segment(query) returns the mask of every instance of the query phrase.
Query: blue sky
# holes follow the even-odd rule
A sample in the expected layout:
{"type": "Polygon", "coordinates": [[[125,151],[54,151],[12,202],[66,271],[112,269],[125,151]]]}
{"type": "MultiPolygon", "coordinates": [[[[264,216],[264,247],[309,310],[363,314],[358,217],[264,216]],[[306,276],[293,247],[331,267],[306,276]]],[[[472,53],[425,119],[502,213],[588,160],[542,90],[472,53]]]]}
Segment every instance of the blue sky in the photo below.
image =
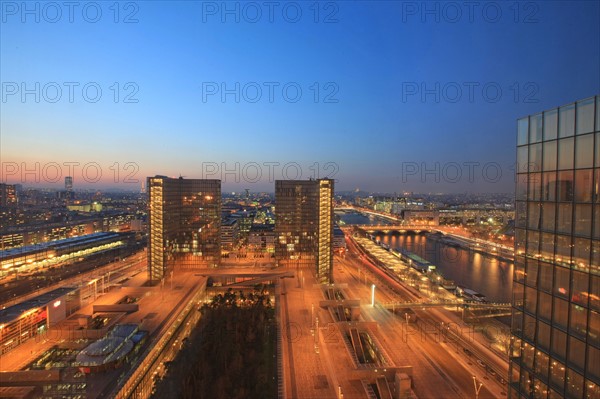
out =
{"type": "Polygon", "coordinates": [[[33,13],[26,13],[21,2],[1,2],[1,6],[0,73],[2,84],[0,155],[4,180],[49,186],[67,174],[66,162],[79,162],[74,171],[75,188],[104,187],[136,188],[147,175],[161,174],[177,176],[223,178],[225,190],[273,190],[268,178],[269,162],[276,178],[295,177],[299,168],[304,179],[336,170],[337,189],[394,192],[512,192],[517,118],[600,93],[600,2],[481,2],[470,12],[465,2],[319,2],[278,2],[271,19],[265,2],[120,2],[118,16],[112,2],[98,2],[100,12],[84,1],[71,10],[59,3],[27,2],[33,13]],[[500,166],[502,178],[483,176],[483,165],[492,165],[492,173],[500,166]],[[221,99],[221,85],[234,92],[238,83],[239,103],[231,92],[221,99]],[[469,163],[474,161],[472,182],[468,177],[469,163]],[[238,20],[224,9],[239,10],[238,20]],[[292,102],[299,87],[303,94],[292,102]],[[269,102],[269,87],[273,87],[273,99],[269,102]],[[96,88],[103,90],[96,103],[96,88]],[[257,86],[263,95],[256,101],[257,86]],[[63,94],[57,101],[57,85],[63,94]],[[69,86],[75,91],[70,102],[69,86]],[[23,97],[23,88],[33,91],[23,97]]]}

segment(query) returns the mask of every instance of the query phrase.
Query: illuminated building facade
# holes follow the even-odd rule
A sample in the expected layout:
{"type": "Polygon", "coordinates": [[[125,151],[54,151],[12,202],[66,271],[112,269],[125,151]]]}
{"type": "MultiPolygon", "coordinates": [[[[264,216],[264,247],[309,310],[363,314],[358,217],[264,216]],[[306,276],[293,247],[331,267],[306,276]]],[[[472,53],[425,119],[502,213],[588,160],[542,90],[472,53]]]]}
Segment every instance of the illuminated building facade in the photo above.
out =
{"type": "Polygon", "coordinates": [[[515,240],[515,268],[513,288],[512,342],[510,355],[509,398],[600,398],[600,97],[596,96],[518,120],[515,240]]]}
{"type": "Polygon", "coordinates": [[[80,290],[74,287],[62,287],[0,310],[0,356],[5,354],[33,337],[46,332],[48,328],[69,316],[81,307],[80,290]]]}
{"type": "Polygon", "coordinates": [[[148,178],[147,184],[149,199],[148,236],[149,242],[148,273],[150,281],[156,283],[173,271],[219,266],[220,260],[221,196],[221,180],[188,179],[157,176],[148,178]]]}
{"type": "Polygon", "coordinates": [[[135,215],[122,212],[113,212],[98,216],[85,216],[70,220],[53,223],[38,223],[30,225],[17,226],[13,225],[6,228],[0,231],[0,250],[13,248],[37,244],[100,232],[107,232],[111,231],[116,232],[133,230],[132,224],[135,222],[135,215]]]}
{"type": "Polygon", "coordinates": [[[329,179],[303,181],[291,180],[276,180],[275,185],[275,212],[276,216],[275,225],[275,256],[280,263],[312,268],[315,272],[318,280],[323,283],[332,283],[333,257],[333,228],[334,220],[333,209],[334,181],[329,179]]]}
{"type": "Polygon", "coordinates": [[[17,193],[15,185],[0,183],[0,207],[13,207],[17,205],[17,193]]]}

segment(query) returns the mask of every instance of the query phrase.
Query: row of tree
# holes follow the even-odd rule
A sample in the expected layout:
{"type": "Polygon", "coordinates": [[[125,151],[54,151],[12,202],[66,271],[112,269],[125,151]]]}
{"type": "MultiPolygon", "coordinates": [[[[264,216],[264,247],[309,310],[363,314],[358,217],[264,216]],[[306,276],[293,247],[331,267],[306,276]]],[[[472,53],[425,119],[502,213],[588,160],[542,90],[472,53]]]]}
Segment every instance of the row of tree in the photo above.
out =
{"type": "Polygon", "coordinates": [[[276,338],[276,327],[273,308],[267,289],[264,285],[257,285],[252,292],[246,293],[229,290],[224,294],[219,294],[201,308],[202,318],[197,327],[185,341],[181,350],[173,361],[166,364],[167,370],[163,378],[155,382],[153,398],[204,398],[208,399],[223,398],[273,398],[277,397],[276,338]]]}

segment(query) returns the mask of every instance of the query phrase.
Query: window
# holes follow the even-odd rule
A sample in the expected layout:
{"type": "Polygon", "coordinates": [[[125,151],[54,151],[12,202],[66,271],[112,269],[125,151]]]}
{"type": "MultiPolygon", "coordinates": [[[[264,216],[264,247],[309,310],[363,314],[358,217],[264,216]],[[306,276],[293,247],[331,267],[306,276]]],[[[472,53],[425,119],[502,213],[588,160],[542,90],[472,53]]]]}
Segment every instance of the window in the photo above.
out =
{"type": "Polygon", "coordinates": [[[519,229],[515,229],[515,250],[517,255],[521,255],[524,254],[526,237],[525,232],[525,230],[519,229]]]}
{"type": "Polygon", "coordinates": [[[551,141],[543,143],[543,171],[549,171],[556,170],[557,166],[557,141],[551,141]]]}
{"type": "Polygon", "coordinates": [[[557,138],[557,119],[558,111],[555,109],[550,111],[544,112],[544,140],[551,140],[557,138]]]}
{"type": "Polygon", "coordinates": [[[573,162],[574,152],[574,138],[563,139],[558,141],[558,169],[572,169],[574,164],[573,162]]]}
{"type": "Polygon", "coordinates": [[[572,205],[568,203],[560,203],[558,206],[557,232],[566,233],[570,234],[572,225],[572,205]]]}
{"type": "Polygon", "coordinates": [[[527,195],[528,175],[526,174],[518,174],[517,176],[516,197],[517,200],[525,200],[527,199],[527,195]]]}
{"type": "Polygon", "coordinates": [[[552,351],[558,358],[562,360],[566,359],[566,355],[567,337],[566,333],[556,328],[553,328],[552,333],[553,334],[552,339],[552,351]]]}
{"type": "MultiPolygon", "coordinates": [[[[524,314],[524,326],[523,333],[524,337],[525,337],[531,341],[535,340],[534,339],[535,333],[536,328],[535,327],[536,325],[535,318],[532,317],[526,314],[524,314]]],[[[532,365],[530,365],[531,369],[532,365]]]]}
{"type": "Polygon", "coordinates": [[[516,227],[526,228],[527,206],[527,202],[519,201],[516,204],[516,227]]]}
{"type": "Polygon", "coordinates": [[[522,284],[515,282],[513,285],[513,302],[515,306],[515,307],[520,308],[523,306],[524,286],[522,284]]]}
{"type": "Polygon", "coordinates": [[[555,172],[543,172],[542,193],[542,201],[556,201],[557,176],[555,172]]]}
{"type": "Polygon", "coordinates": [[[593,344],[600,347],[600,313],[597,312],[590,309],[589,314],[590,318],[589,325],[588,344],[593,344]]]}
{"type": "MultiPolygon", "coordinates": [[[[538,313],[538,317],[551,323],[552,315],[552,298],[550,295],[540,291],[539,294],[538,313]]],[[[549,346],[547,345],[544,347],[549,348],[549,346]]],[[[538,324],[544,324],[543,322],[538,324]]]]}
{"type": "Polygon", "coordinates": [[[590,309],[600,311],[600,276],[592,275],[591,277],[589,297],[589,305],[590,309]]]}
{"type": "Polygon", "coordinates": [[[584,339],[587,334],[587,309],[572,302],[571,307],[570,326],[570,333],[577,335],[584,339]]]}
{"type": "MultiPolygon", "coordinates": [[[[549,356],[544,353],[540,351],[536,351],[535,364],[535,373],[543,376],[547,378],[548,373],[549,369],[548,365],[549,363],[549,356]]],[[[548,336],[549,334],[549,326],[548,328],[548,336]]],[[[540,323],[543,324],[545,323],[540,323]]]]}
{"type": "Polygon", "coordinates": [[[528,196],[528,200],[541,200],[542,193],[541,195],[542,173],[530,173],[528,183],[529,183],[528,196]]]}
{"type": "Polygon", "coordinates": [[[594,162],[593,158],[594,156],[594,136],[591,134],[587,134],[583,136],[578,136],[576,139],[576,143],[575,168],[589,168],[593,166],[594,162]]]}
{"type": "Polygon", "coordinates": [[[594,211],[593,236],[595,238],[600,238],[600,205],[596,204],[594,207],[594,211]]]}
{"type": "Polygon", "coordinates": [[[556,253],[555,257],[556,263],[562,264],[568,267],[570,266],[571,258],[571,251],[572,247],[571,244],[571,235],[556,235],[556,253]]]}
{"type": "MultiPolygon", "coordinates": [[[[568,299],[569,297],[569,293],[570,273],[569,269],[557,266],[555,269],[555,275],[554,294],[563,298],[568,299]]],[[[563,325],[566,327],[566,316],[568,311],[567,306],[565,302],[556,298],[554,299],[564,306],[562,309],[559,305],[558,309],[555,301],[555,316],[561,317],[565,317],[563,325]]]]}
{"type": "MultiPolygon", "coordinates": [[[[512,332],[518,333],[522,332],[523,328],[523,313],[513,308],[512,310],[511,329],[512,332]]],[[[517,348],[517,343],[515,339],[515,341],[514,348],[517,348]]],[[[516,350],[520,350],[520,347],[519,349],[516,350]]]]}
{"type": "Polygon", "coordinates": [[[582,398],[583,392],[583,377],[578,373],[571,369],[568,369],[567,373],[566,388],[567,393],[567,397],[572,398],[582,398]]]}
{"type": "Polygon", "coordinates": [[[538,261],[532,259],[528,259],[530,260],[527,260],[526,271],[527,269],[526,276],[526,283],[531,287],[536,287],[537,285],[538,271],[538,261]]]}
{"type": "Polygon", "coordinates": [[[573,265],[575,269],[586,272],[589,272],[589,260],[591,249],[591,242],[589,238],[574,238],[573,253],[573,265]]]}
{"type": "Polygon", "coordinates": [[[517,123],[518,125],[517,145],[523,145],[528,143],[528,127],[529,123],[528,121],[528,117],[524,117],[526,118],[519,119],[517,123]]]}
{"type": "Polygon", "coordinates": [[[600,96],[596,96],[596,129],[594,130],[599,131],[600,131],[600,96]]]}
{"type": "MultiPolygon", "coordinates": [[[[543,125],[542,127],[543,119],[541,113],[530,117],[529,122],[530,126],[529,127],[529,143],[536,143],[542,141],[542,137],[543,125]]],[[[592,108],[593,110],[593,103],[592,108]]]]}
{"type": "Polygon", "coordinates": [[[547,292],[551,292],[553,287],[553,270],[554,266],[550,263],[544,262],[540,262],[539,283],[539,289],[547,292]]]}
{"type": "Polygon", "coordinates": [[[523,264],[519,263],[515,263],[514,276],[514,281],[522,283],[524,283],[525,279],[525,268],[523,264]]]}
{"type": "Polygon", "coordinates": [[[533,231],[529,230],[527,233],[527,251],[529,255],[533,255],[538,254],[539,250],[539,242],[540,232],[538,231],[533,231]]]}
{"type": "Polygon", "coordinates": [[[540,229],[541,211],[541,204],[536,202],[528,202],[528,229],[540,229]]]}
{"type": "Polygon", "coordinates": [[[572,285],[572,296],[571,301],[580,305],[587,306],[588,296],[588,275],[584,273],[577,271],[573,270],[571,273],[572,285]]]}
{"type": "Polygon", "coordinates": [[[525,310],[532,314],[536,314],[537,300],[537,293],[535,289],[534,288],[526,287],[525,290],[525,310]]]}
{"type": "Polygon", "coordinates": [[[590,98],[588,99],[582,100],[577,103],[577,118],[576,122],[577,128],[577,134],[580,134],[592,132],[594,129],[594,98],[590,98]]]}
{"type": "MultiPolygon", "coordinates": [[[[600,350],[588,344],[587,369],[588,375],[594,376],[600,380],[600,350]]],[[[599,393],[599,398],[600,396],[600,390],[599,393]]]]}
{"type": "Polygon", "coordinates": [[[592,216],[592,206],[588,204],[577,204],[575,207],[575,226],[574,233],[577,235],[581,235],[587,237],[591,237],[591,232],[592,222],[591,224],[592,216]]]}
{"type": "MultiPolygon", "coordinates": [[[[538,337],[537,335],[538,345],[540,346],[549,352],[550,352],[550,332],[551,330],[549,325],[545,323],[540,321],[538,324],[538,337]]],[[[541,306],[541,298],[540,296],[540,302],[539,306],[541,306]]]]}
{"type": "Polygon", "coordinates": [[[541,207],[542,213],[542,229],[546,231],[553,231],[555,227],[555,215],[556,205],[553,203],[542,203],[541,207]]]}
{"type": "Polygon", "coordinates": [[[600,167],[600,133],[596,133],[595,136],[595,165],[596,167],[600,167]]]}
{"type": "Polygon", "coordinates": [[[520,374],[520,369],[519,365],[515,362],[512,362],[511,365],[511,371],[509,376],[510,378],[510,382],[513,383],[518,383],[520,374]]]}
{"type": "Polygon", "coordinates": [[[529,169],[527,165],[528,165],[529,150],[528,146],[524,146],[522,147],[518,147],[517,150],[517,171],[520,172],[525,172],[529,169]]]}
{"type": "MultiPolygon", "coordinates": [[[[557,387],[564,387],[565,368],[564,364],[557,360],[552,359],[550,365],[550,382],[557,387]]],[[[563,346],[563,349],[566,348],[566,339],[563,346]]]]}
{"type": "Polygon", "coordinates": [[[592,169],[587,169],[583,170],[575,170],[575,202],[583,202],[590,203],[592,200],[592,169]]]}
{"type": "Polygon", "coordinates": [[[573,171],[563,171],[558,173],[558,180],[556,184],[557,188],[557,197],[558,201],[565,202],[571,202],[574,197],[574,186],[573,171]]]}
{"type": "Polygon", "coordinates": [[[573,104],[565,106],[559,108],[559,130],[558,128],[559,137],[568,137],[573,136],[574,132],[575,112],[575,108],[573,104]]]}
{"type": "Polygon", "coordinates": [[[529,150],[528,169],[529,172],[538,172],[542,170],[542,143],[537,143],[539,144],[534,144],[529,146],[529,150]]]}

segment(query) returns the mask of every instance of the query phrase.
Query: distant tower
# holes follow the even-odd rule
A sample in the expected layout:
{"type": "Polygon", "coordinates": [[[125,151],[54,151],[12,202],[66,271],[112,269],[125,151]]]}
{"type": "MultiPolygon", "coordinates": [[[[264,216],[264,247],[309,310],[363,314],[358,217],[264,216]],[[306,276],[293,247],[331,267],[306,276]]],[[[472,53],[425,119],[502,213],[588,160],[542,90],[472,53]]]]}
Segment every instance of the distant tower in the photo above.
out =
{"type": "Polygon", "coordinates": [[[73,178],[70,176],[66,176],[65,179],[65,190],[69,192],[72,191],[73,187],[73,178]]]}
{"type": "Polygon", "coordinates": [[[142,193],[142,194],[146,192],[145,187],[145,182],[143,181],[141,181],[141,188],[140,193],[142,193]]]}
{"type": "Polygon", "coordinates": [[[245,189],[246,197],[246,206],[249,206],[250,201],[249,200],[249,189],[245,189]]]}

